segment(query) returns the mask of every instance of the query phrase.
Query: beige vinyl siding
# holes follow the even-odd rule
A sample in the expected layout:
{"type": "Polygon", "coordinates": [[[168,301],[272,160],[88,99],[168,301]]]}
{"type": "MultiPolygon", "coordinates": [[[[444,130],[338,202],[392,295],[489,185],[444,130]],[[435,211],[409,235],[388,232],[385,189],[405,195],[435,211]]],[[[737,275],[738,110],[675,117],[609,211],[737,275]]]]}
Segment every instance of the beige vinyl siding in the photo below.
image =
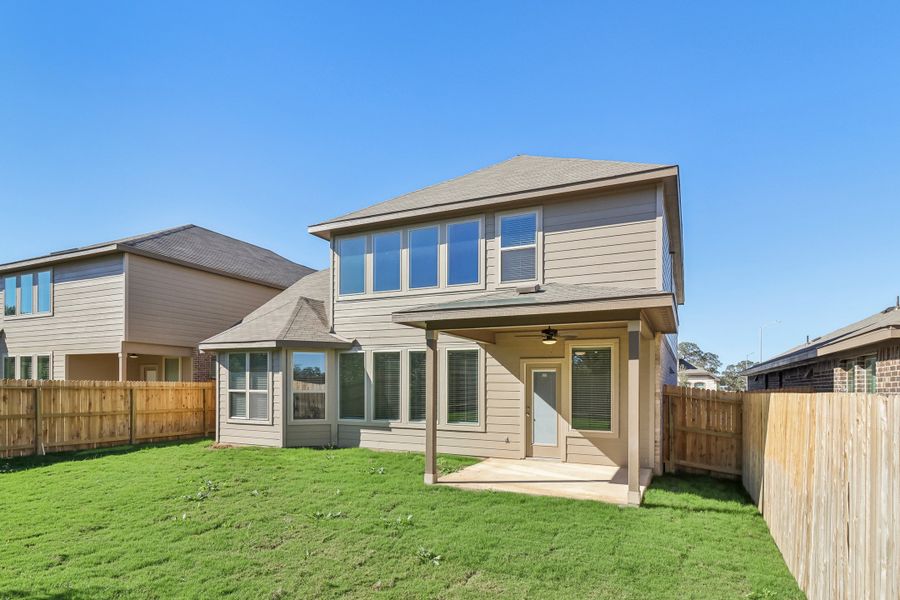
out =
{"type": "Polygon", "coordinates": [[[196,346],[199,342],[228,328],[277,294],[279,290],[260,285],[135,255],[129,255],[127,264],[128,306],[127,341],[189,347],[196,346]]]}
{"type": "Polygon", "coordinates": [[[323,424],[317,423],[313,424],[293,425],[287,424],[285,428],[285,447],[315,447],[330,446],[332,443],[332,426],[327,423],[323,424]]]}
{"type": "Polygon", "coordinates": [[[52,376],[57,379],[65,378],[66,354],[82,354],[119,353],[124,334],[124,315],[125,289],[122,254],[58,264],[53,269],[53,311],[51,315],[12,318],[0,316],[0,327],[6,332],[0,352],[13,355],[53,353],[52,376]]]}
{"type": "MultiPolygon", "coordinates": [[[[674,292],[673,260],[670,251],[670,243],[668,225],[664,212],[659,215],[661,236],[660,247],[660,254],[662,274],[662,289],[666,291],[674,292]]],[[[661,205],[660,210],[663,210],[661,205]]]]}
{"type": "MultiPolygon", "coordinates": [[[[229,419],[228,386],[228,374],[227,363],[229,351],[222,351],[217,354],[218,374],[218,392],[219,442],[225,444],[282,447],[283,431],[282,405],[283,389],[283,364],[281,352],[273,349],[270,353],[270,388],[273,402],[269,406],[271,422],[260,422],[233,420],[229,419]]],[[[266,350],[251,349],[250,352],[260,352],[266,350]]],[[[244,352],[236,348],[233,352],[244,352]]]]}
{"type": "Polygon", "coordinates": [[[625,287],[655,289],[657,285],[657,258],[658,254],[656,189],[656,187],[543,205],[544,256],[544,281],[570,284],[603,285],[619,285],[625,287]]]}

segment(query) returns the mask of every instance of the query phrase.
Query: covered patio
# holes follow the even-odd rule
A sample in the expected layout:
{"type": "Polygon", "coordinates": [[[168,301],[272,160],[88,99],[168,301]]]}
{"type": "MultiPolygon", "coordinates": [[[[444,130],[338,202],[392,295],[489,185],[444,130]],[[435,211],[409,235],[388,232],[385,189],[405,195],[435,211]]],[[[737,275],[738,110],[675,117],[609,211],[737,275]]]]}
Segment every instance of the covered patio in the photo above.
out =
{"type": "MultiPolygon", "coordinates": [[[[655,360],[660,335],[678,330],[674,296],[667,292],[555,284],[501,290],[468,299],[394,312],[393,322],[426,330],[425,484],[439,484],[436,457],[438,442],[438,392],[441,384],[439,338],[443,334],[478,342],[488,353],[505,358],[506,368],[520,380],[519,410],[523,432],[519,460],[492,458],[459,472],[442,477],[439,483],[473,489],[487,489],[594,499],[637,506],[652,474],[652,449],[658,417],[653,405],[659,385],[655,360]],[[601,338],[609,343],[614,375],[609,375],[612,387],[611,415],[605,416],[608,431],[593,431],[581,422],[570,405],[572,347],[587,346],[601,338]],[[537,420],[540,396],[533,374],[552,370],[554,382],[550,410],[561,425],[550,428],[559,449],[544,455],[546,448],[536,443],[539,434],[537,420]],[[570,338],[584,340],[555,345],[556,341],[570,338]],[[550,354],[540,352],[550,347],[559,349],[550,354]],[[538,344],[520,338],[536,337],[538,344]],[[585,446],[596,453],[590,456],[585,446]]],[[[486,394],[487,411],[492,402],[490,389],[486,394]]]]}

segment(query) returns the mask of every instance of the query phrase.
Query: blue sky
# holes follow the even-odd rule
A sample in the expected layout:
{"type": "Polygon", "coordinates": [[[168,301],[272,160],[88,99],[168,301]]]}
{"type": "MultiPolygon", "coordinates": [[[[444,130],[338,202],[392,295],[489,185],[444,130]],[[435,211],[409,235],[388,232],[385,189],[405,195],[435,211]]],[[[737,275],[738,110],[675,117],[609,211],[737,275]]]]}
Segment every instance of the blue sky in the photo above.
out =
{"type": "Polygon", "coordinates": [[[536,2],[228,3],[0,2],[0,201],[3,207],[0,262],[190,222],[260,244],[310,266],[325,267],[328,246],[305,232],[308,224],[523,153],[680,164],[682,173],[687,302],[681,313],[682,335],[731,362],[757,356],[759,325],[780,319],[766,330],[766,356],[885,307],[900,293],[898,242],[900,115],[900,8],[891,4],[753,3],[604,3],[536,2]]]}

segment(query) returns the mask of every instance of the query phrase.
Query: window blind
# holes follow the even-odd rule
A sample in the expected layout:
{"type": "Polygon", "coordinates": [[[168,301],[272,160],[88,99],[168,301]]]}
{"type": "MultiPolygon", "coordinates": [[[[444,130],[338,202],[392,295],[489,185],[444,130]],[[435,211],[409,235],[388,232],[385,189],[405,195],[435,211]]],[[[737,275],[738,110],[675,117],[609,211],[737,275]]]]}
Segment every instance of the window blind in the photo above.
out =
{"type": "Polygon", "coordinates": [[[447,406],[449,423],[477,423],[479,418],[478,409],[478,371],[478,350],[449,350],[447,356],[447,406]]]}
{"type": "Polygon", "coordinates": [[[398,420],[400,416],[400,352],[375,352],[373,356],[374,420],[398,420]]]}
{"type": "Polygon", "coordinates": [[[611,431],[612,415],[612,348],[575,348],[572,355],[572,427],[578,429],[604,431],[611,431]]]}
{"type": "Polygon", "coordinates": [[[531,280],[536,278],[536,247],[537,213],[528,213],[524,214],[507,216],[500,219],[501,240],[501,282],[531,280]]]}
{"type": "Polygon", "coordinates": [[[364,356],[363,352],[339,354],[339,371],[340,417],[346,419],[365,419],[365,379],[364,356]]]}
{"type": "Polygon", "coordinates": [[[425,412],[426,390],[426,352],[422,351],[409,351],[409,421],[424,421],[426,416],[425,412]]]}

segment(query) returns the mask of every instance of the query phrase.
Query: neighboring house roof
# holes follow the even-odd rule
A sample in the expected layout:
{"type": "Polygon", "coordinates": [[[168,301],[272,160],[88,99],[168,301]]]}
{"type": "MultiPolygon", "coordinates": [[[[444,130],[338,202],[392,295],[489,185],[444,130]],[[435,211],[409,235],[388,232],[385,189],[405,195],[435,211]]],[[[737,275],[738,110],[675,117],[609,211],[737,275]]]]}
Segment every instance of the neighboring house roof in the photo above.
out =
{"type": "Polygon", "coordinates": [[[507,160],[443,182],[411,192],[311,226],[308,232],[328,240],[337,234],[408,219],[424,219],[436,214],[471,211],[479,208],[526,202],[551,195],[592,190],[620,184],[657,181],[664,184],[664,199],[669,226],[670,247],[675,256],[673,262],[678,302],[683,303],[683,269],[679,179],[679,168],[675,165],[520,155],[507,160]]]}
{"type": "Polygon", "coordinates": [[[554,321],[554,315],[590,312],[595,313],[604,310],[625,310],[643,308],[653,317],[659,318],[658,328],[675,330],[677,326],[672,293],[657,290],[608,286],[595,286],[549,283],[541,286],[537,292],[523,293],[516,288],[509,288],[459,300],[422,306],[394,312],[392,318],[393,322],[417,326],[430,321],[469,319],[499,319],[512,316],[545,315],[547,320],[554,321]]]}
{"type": "Polygon", "coordinates": [[[821,357],[891,339],[900,340],[900,303],[861,320],[826,334],[771,358],[744,371],[743,375],[753,375],[782,369],[790,366],[813,361],[821,357]]]}
{"type": "Polygon", "coordinates": [[[683,358],[679,360],[679,371],[687,377],[703,377],[710,378],[714,380],[718,379],[716,375],[705,369],[696,366],[683,358]]]}
{"type": "Polygon", "coordinates": [[[133,236],[112,241],[54,252],[41,256],[0,265],[0,273],[38,267],[91,256],[119,252],[127,252],[231,277],[242,279],[280,289],[286,288],[302,277],[315,270],[293,262],[267,249],[194,225],[185,225],[179,227],[133,236]]]}
{"type": "Polygon", "coordinates": [[[292,345],[315,347],[349,347],[351,342],[332,333],[329,326],[328,307],[330,303],[330,270],[326,269],[306,276],[245,317],[242,321],[229,329],[200,343],[201,350],[215,350],[242,347],[271,347],[292,345]]]}

